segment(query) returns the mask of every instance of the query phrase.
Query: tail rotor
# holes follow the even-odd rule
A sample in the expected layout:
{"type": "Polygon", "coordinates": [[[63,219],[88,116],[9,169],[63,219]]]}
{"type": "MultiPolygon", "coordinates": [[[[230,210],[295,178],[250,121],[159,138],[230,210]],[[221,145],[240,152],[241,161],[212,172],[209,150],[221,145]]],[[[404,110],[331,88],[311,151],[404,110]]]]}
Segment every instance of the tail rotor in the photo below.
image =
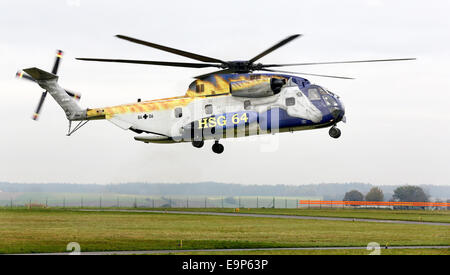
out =
{"type": "MultiPolygon", "coordinates": [[[[34,113],[32,117],[33,120],[38,120],[41,109],[47,95],[47,91],[44,91],[42,94],[38,104],[34,113]]],[[[58,70],[60,62],[61,59],[63,55],[63,51],[59,50],[57,50],[56,57],[54,65],[52,69],[52,74],[57,75],[58,70]]],[[[34,82],[36,82],[32,77],[25,72],[21,71],[16,72],[16,77],[22,79],[34,82]]],[[[80,100],[81,96],[82,95],[77,93],[67,90],[64,91],[70,96],[77,100],[80,100]]]]}

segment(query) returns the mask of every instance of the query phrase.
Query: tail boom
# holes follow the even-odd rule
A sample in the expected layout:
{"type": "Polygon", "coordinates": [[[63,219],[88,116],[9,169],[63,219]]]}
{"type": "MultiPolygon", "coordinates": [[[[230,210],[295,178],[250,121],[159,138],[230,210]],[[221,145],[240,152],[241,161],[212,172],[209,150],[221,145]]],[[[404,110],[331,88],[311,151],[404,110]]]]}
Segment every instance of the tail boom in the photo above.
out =
{"type": "Polygon", "coordinates": [[[80,108],[76,101],[70,96],[67,93],[57,82],[58,80],[58,76],[54,74],[45,71],[38,68],[32,67],[34,68],[23,69],[28,74],[44,89],[50,94],[61,107],[64,111],[68,120],[71,121],[77,121],[86,120],[87,116],[87,111],[80,108]]]}

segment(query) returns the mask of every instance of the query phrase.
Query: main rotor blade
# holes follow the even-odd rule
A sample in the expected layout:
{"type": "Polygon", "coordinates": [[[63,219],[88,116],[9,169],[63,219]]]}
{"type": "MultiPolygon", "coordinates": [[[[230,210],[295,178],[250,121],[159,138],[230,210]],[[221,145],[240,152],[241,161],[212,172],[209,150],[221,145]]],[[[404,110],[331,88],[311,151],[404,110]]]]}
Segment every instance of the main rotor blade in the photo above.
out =
{"type": "Polygon", "coordinates": [[[231,73],[234,71],[230,69],[223,69],[225,70],[221,70],[205,74],[193,77],[197,79],[202,79],[214,74],[222,74],[231,73]]]}
{"type": "Polygon", "coordinates": [[[196,63],[174,62],[155,61],[135,60],[113,59],[86,58],[76,58],[77,60],[88,61],[108,62],[125,63],[137,64],[154,65],[169,66],[182,67],[199,68],[212,67],[216,67],[220,68],[221,66],[220,64],[200,63],[196,63]]]}
{"type": "Polygon", "coordinates": [[[288,73],[304,75],[314,76],[323,77],[333,78],[344,79],[349,79],[351,80],[355,78],[353,78],[340,76],[322,75],[318,74],[314,74],[299,72],[283,71],[277,70],[263,69],[259,69],[262,71],[275,72],[288,73]]]}
{"type": "Polygon", "coordinates": [[[284,64],[272,64],[262,65],[263,68],[273,67],[292,66],[313,65],[334,64],[358,63],[381,62],[402,61],[412,60],[416,60],[416,58],[402,58],[398,59],[388,59],[368,60],[349,61],[345,61],[325,62],[316,62],[304,63],[284,64]]]}
{"type": "Polygon", "coordinates": [[[35,112],[32,118],[33,120],[37,120],[39,116],[40,111],[42,107],[42,106],[47,94],[47,91],[44,91],[42,94],[39,102],[35,112]]]}
{"type": "Polygon", "coordinates": [[[172,48],[157,44],[141,40],[126,36],[122,35],[116,35],[116,37],[122,39],[135,43],[147,46],[175,54],[190,58],[196,60],[206,62],[213,62],[225,64],[227,63],[223,61],[218,59],[217,59],[201,55],[172,48]]]}
{"type": "Polygon", "coordinates": [[[279,48],[284,45],[301,36],[301,34],[296,34],[291,36],[290,36],[283,40],[279,42],[270,48],[263,52],[253,58],[249,60],[249,63],[252,63],[266,55],[279,48]]]}

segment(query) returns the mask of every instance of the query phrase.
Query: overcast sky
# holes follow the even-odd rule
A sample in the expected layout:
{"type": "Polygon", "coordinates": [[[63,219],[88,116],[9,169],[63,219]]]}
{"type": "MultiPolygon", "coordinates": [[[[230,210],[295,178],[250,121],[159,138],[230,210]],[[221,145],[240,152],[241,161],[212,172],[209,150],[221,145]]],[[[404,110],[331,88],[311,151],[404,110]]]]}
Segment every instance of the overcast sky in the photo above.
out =
{"type": "Polygon", "coordinates": [[[23,182],[115,183],[124,182],[182,182],[213,181],[248,184],[284,184],[295,185],[328,182],[364,182],[378,185],[393,184],[427,184],[450,185],[450,65],[450,26],[448,1],[385,1],[377,0],[333,1],[88,1],[84,0],[52,1],[18,1],[2,0],[0,4],[0,132],[0,181],[23,182]],[[249,59],[287,36],[298,33],[305,35],[260,60],[266,63],[288,63],[361,59],[417,57],[417,61],[389,63],[309,66],[288,68],[297,71],[355,77],[356,81],[309,77],[310,82],[322,85],[341,96],[346,106],[347,124],[339,124],[343,136],[337,140],[330,138],[327,129],[282,134],[265,139],[222,140],[226,151],[221,155],[213,154],[210,141],[200,150],[188,143],[171,145],[146,144],[134,141],[135,133],[123,130],[106,121],[92,121],[71,137],[66,136],[68,123],[63,112],[50,96],[46,99],[39,122],[30,120],[41,94],[40,86],[13,78],[16,70],[35,66],[51,71],[56,48],[66,51],[59,72],[61,86],[82,93],[81,106],[86,107],[101,107],[133,102],[139,97],[144,100],[183,95],[193,76],[212,71],[208,69],[171,68],[126,64],[107,64],[76,61],[74,57],[126,58],[191,62],[191,60],[118,39],[114,35],[121,34],[225,60],[249,59]],[[270,153],[264,149],[267,144],[277,145],[270,153]]]}

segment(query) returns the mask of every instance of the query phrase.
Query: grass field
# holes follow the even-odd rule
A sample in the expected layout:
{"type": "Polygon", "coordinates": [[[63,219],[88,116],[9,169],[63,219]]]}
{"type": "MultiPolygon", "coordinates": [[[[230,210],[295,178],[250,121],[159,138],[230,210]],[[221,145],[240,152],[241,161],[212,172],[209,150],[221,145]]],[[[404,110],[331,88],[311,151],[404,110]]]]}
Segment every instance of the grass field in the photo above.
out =
{"type": "MultiPolygon", "coordinates": [[[[278,247],[354,246],[366,246],[370,242],[377,242],[383,245],[387,243],[391,246],[400,245],[450,245],[450,230],[449,226],[373,223],[359,222],[306,220],[244,217],[232,217],[200,215],[165,214],[113,212],[81,212],[73,210],[53,209],[0,209],[0,253],[63,252],[69,242],[79,242],[82,251],[148,250],[159,249],[180,249],[180,240],[184,241],[182,249],[243,248],[278,247]]],[[[449,254],[449,251],[429,250],[438,253],[449,254]]],[[[330,251],[316,252],[324,255],[330,251]]],[[[411,249],[404,252],[411,253],[411,249]]]]}
{"type": "MultiPolygon", "coordinates": [[[[341,249],[337,250],[282,250],[260,251],[248,251],[216,252],[208,252],[208,255],[368,255],[372,252],[365,249],[341,249]]],[[[380,255],[450,255],[450,249],[380,249],[380,255]]],[[[167,255],[202,255],[206,253],[202,252],[187,252],[185,253],[176,253],[164,254],[167,255]]]]}
{"type": "MultiPolygon", "coordinates": [[[[240,208],[238,213],[266,214],[289,215],[309,216],[330,217],[356,218],[373,219],[399,220],[412,221],[437,222],[445,222],[450,223],[450,211],[446,210],[433,211],[427,210],[396,210],[374,209],[355,209],[327,208],[321,209],[317,208],[307,209],[309,208],[289,209],[253,208],[240,208]]],[[[231,213],[236,212],[234,208],[166,208],[157,210],[185,211],[231,213]]]]}

